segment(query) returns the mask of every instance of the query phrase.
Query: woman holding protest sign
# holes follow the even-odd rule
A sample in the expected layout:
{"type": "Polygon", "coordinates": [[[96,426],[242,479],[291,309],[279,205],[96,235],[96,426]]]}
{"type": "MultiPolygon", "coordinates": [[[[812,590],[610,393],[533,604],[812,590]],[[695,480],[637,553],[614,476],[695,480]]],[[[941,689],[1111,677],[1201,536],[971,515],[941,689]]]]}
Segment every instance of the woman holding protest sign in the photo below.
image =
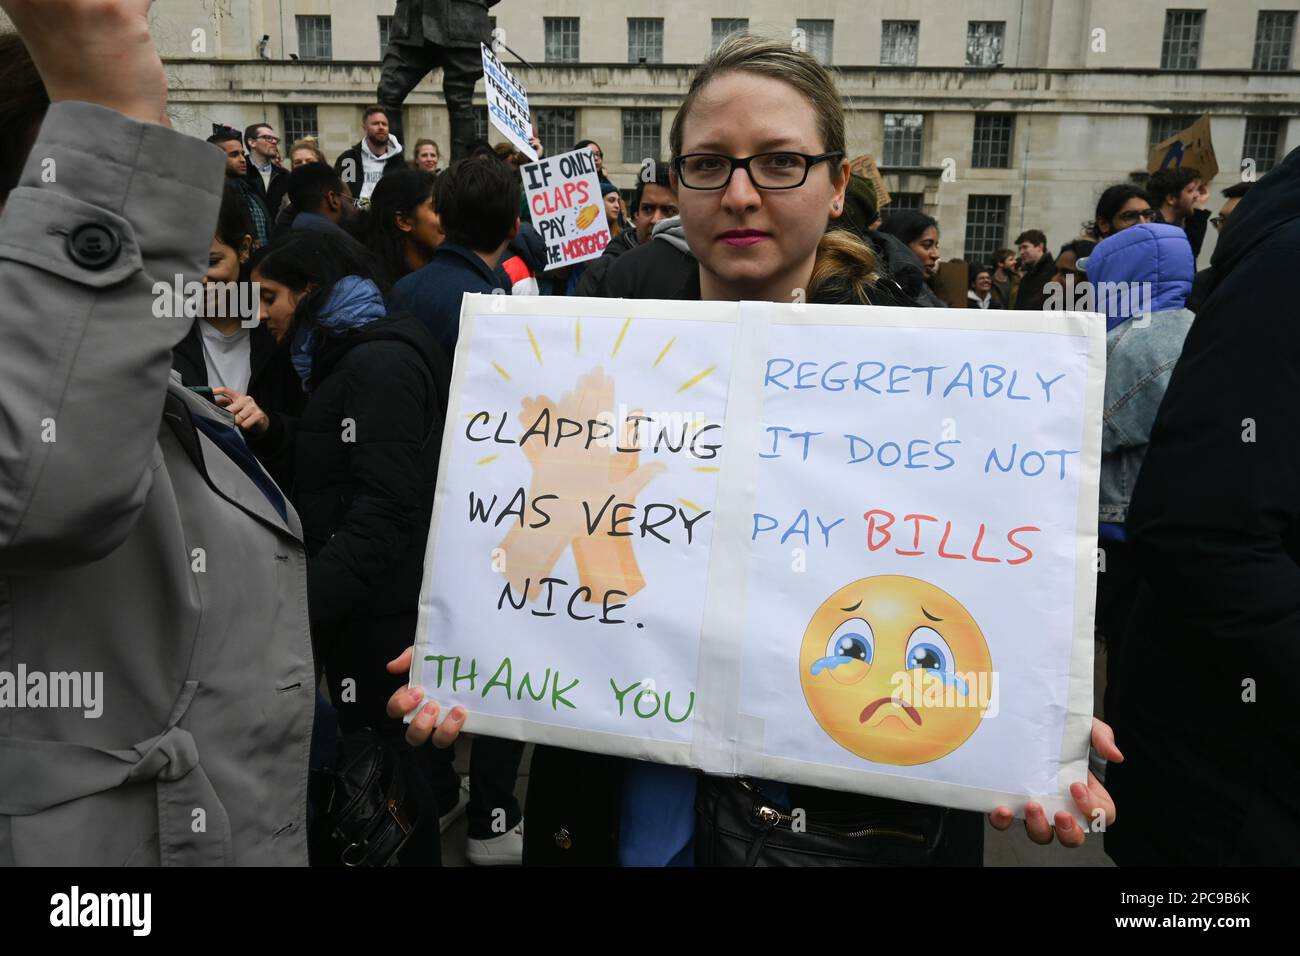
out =
{"type": "MultiPolygon", "coordinates": [[[[676,291],[663,290],[661,297],[697,300],[896,304],[896,294],[884,280],[874,252],[850,231],[826,228],[843,213],[848,172],[842,106],[830,75],[812,57],[774,41],[741,34],[727,39],[696,75],[671,131],[672,174],[686,238],[699,266],[676,291]]],[[[738,848],[736,837],[723,835],[725,808],[761,801],[779,819],[789,820],[794,806],[806,811],[810,830],[819,819],[870,819],[873,827],[924,835],[912,848],[883,847],[872,862],[979,865],[983,855],[983,819],[977,814],[761,781],[708,776],[678,767],[539,746],[529,773],[525,864],[703,865],[732,862],[865,861],[861,839],[821,834],[818,847],[798,850],[799,832],[784,831],[785,850],[764,849],[759,839],[738,848]]],[[[1039,804],[1031,802],[1023,810],[1029,837],[1036,842],[1080,846],[1085,836],[1068,812],[1049,820],[1039,804]]],[[[1114,808],[1103,786],[1092,776],[1070,789],[1081,813],[1089,819],[1113,819],[1114,808]]],[[[1095,723],[1092,743],[1105,758],[1121,760],[1107,726],[1095,723]]],[[[1000,807],[989,817],[996,828],[1007,829],[1015,819],[1010,808],[1000,807]]]]}

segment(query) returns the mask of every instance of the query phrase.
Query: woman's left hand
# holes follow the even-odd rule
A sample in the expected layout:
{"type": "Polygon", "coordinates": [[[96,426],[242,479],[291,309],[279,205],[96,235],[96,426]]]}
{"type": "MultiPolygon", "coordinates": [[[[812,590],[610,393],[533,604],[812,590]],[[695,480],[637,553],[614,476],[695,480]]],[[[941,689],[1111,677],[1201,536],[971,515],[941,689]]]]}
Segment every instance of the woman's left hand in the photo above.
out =
{"type": "MultiPolygon", "coordinates": [[[[463,708],[454,707],[441,722],[437,724],[440,708],[436,701],[428,700],[408,725],[405,735],[406,742],[413,747],[421,746],[431,740],[434,746],[445,749],[454,743],[464,723],[466,713],[463,708]]],[[[402,719],[424,701],[424,689],[404,685],[392,694],[386,706],[388,716],[395,719],[402,719]]],[[[399,657],[386,665],[387,672],[397,674],[410,671],[414,646],[407,648],[399,657]]]]}
{"type": "MultiPolygon", "coordinates": [[[[1064,847],[1077,848],[1085,843],[1086,833],[1067,810],[1057,811],[1053,821],[1048,821],[1042,805],[1031,801],[1025,805],[1025,829],[1030,840],[1041,845],[1051,844],[1055,836],[1064,847]]],[[[1104,786],[1089,770],[1086,784],[1072,783],[1070,790],[1077,806],[1084,817],[1093,822],[1095,828],[1103,830],[1117,819],[1114,803],[1104,786]]],[[[1123,756],[1116,746],[1112,729],[1105,723],[1094,717],[1091,738],[1092,747],[1109,762],[1118,763],[1123,762],[1123,756]]],[[[990,822],[996,829],[1006,831],[1014,822],[1014,814],[1010,807],[1000,806],[988,815],[990,822]]]]}

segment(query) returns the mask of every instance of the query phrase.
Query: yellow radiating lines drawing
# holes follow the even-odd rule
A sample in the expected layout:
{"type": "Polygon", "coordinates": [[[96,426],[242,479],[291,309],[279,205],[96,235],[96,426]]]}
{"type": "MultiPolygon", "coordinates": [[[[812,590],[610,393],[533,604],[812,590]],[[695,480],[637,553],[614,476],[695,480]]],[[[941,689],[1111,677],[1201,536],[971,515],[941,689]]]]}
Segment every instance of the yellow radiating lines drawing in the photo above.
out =
{"type": "Polygon", "coordinates": [[[710,375],[716,368],[716,366],[711,366],[701,372],[686,382],[678,388],[677,392],[681,393],[689,389],[710,375]]]}
{"type": "Polygon", "coordinates": [[[494,368],[505,380],[510,381],[511,377],[507,371],[495,362],[491,362],[494,368]]]}
{"type": "Polygon", "coordinates": [[[631,321],[632,321],[630,317],[626,319],[618,336],[610,357],[616,357],[627,331],[631,321]]]}
{"type": "Polygon", "coordinates": [[[576,354],[581,354],[581,321],[576,319],[575,332],[575,342],[576,354]]]}
{"type": "Polygon", "coordinates": [[[543,362],[539,347],[530,325],[526,325],[527,334],[535,356],[540,366],[543,362]]]}
{"type": "MultiPolygon", "coordinates": [[[[468,419],[473,419],[486,413],[480,412],[476,412],[474,413],[467,413],[462,416],[468,419]]],[[[485,420],[489,422],[492,420],[493,416],[488,414],[485,420]]]]}
{"type": "Polygon", "coordinates": [[[652,366],[657,367],[666,355],[673,345],[675,341],[675,336],[668,341],[668,342],[654,362],[652,366]]]}
{"type": "Polygon", "coordinates": [[[477,465],[483,465],[489,463],[496,460],[499,456],[493,455],[478,460],[477,465]]]}
{"type": "Polygon", "coordinates": [[[708,473],[715,473],[720,471],[720,468],[715,466],[698,466],[693,469],[694,471],[708,473]]]}
{"type": "Polygon", "coordinates": [[[683,504],[697,511],[703,511],[702,507],[687,499],[683,498],[679,498],[678,501],[683,504]]]}

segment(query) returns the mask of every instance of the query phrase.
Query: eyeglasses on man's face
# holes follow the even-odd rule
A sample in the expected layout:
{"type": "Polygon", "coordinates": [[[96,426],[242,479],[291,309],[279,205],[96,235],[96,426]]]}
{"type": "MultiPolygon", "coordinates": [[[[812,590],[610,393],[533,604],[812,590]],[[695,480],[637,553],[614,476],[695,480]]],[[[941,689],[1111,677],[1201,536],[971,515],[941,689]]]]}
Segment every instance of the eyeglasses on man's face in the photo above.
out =
{"type": "Polygon", "coordinates": [[[745,169],[755,187],[766,190],[796,189],[805,183],[811,169],[818,163],[829,160],[833,161],[843,156],[843,152],[833,151],[815,155],[792,152],[770,152],[743,158],[707,153],[693,153],[678,157],[674,162],[680,184],[687,188],[699,190],[715,190],[727,187],[736,169],[745,169]]]}
{"type": "Polygon", "coordinates": [[[262,140],[276,145],[280,141],[279,137],[272,134],[262,134],[253,138],[256,140],[262,140]]]}

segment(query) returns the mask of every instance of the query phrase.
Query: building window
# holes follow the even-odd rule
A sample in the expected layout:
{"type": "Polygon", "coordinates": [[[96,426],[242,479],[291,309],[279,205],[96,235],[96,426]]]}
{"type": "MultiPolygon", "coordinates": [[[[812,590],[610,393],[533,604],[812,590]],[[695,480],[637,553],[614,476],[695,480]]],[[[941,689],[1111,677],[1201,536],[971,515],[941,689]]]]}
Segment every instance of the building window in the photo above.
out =
{"type": "Polygon", "coordinates": [[[533,111],[532,118],[536,124],[545,155],[552,156],[571,150],[577,138],[576,131],[576,109],[541,108],[533,111]]]}
{"type": "Polygon", "coordinates": [[[640,164],[644,158],[650,158],[658,162],[661,158],[661,112],[656,109],[623,109],[622,114],[623,163],[640,164]]]}
{"type": "Polygon", "coordinates": [[[797,19],[796,27],[804,31],[807,45],[806,49],[820,64],[829,65],[832,61],[833,31],[834,21],[821,19],[797,19]]]}
{"type": "Polygon", "coordinates": [[[544,37],[545,63],[573,63],[579,61],[579,18],[544,17],[544,37]]]}
{"type": "Polygon", "coordinates": [[[881,45],[881,66],[915,66],[917,62],[917,52],[919,33],[919,21],[908,21],[886,20],[882,22],[881,45]]]}
{"type": "Polygon", "coordinates": [[[475,131],[475,138],[479,141],[488,141],[490,134],[490,124],[487,107],[486,106],[474,107],[475,131]]]}
{"type": "Polygon", "coordinates": [[[385,51],[389,43],[393,16],[377,16],[378,26],[380,59],[382,60],[385,51]]]}
{"type": "Polygon", "coordinates": [[[1192,125],[1198,117],[1188,114],[1174,114],[1168,115],[1154,116],[1150,118],[1147,155],[1159,144],[1192,125]]]}
{"type": "Polygon", "coordinates": [[[922,151],[923,114],[903,113],[886,113],[884,117],[884,136],[883,165],[889,167],[916,167],[922,164],[922,151]]]}
{"type": "Polygon", "coordinates": [[[1259,71],[1283,71],[1289,69],[1291,61],[1293,40],[1297,15],[1295,11],[1261,11],[1258,15],[1252,69],[1259,71]]]}
{"type": "Polygon", "coordinates": [[[1262,174],[1272,169],[1277,163],[1282,134],[1282,120],[1275,118],[1247,118],[1242,150],[1242,159],[1254,159],[1256,174],[1262,174]]]}
{"type": "Polygon", "coordinates": [[[1161,69],[1198,69],[1204,17],[1204,10],[1182,10],[1172,9],[1166,11],[1166,15],[1161,56],[1161,69]]]}
{"type": "Polygon", "coordinates": [[[628,34],[628,63],[663,63],[663,34],[664,20],[660,18],[627,18],[628,34]]]}
{"type": "Polygon", "coordinates": [[[716,51],[724,39],[734,33],[745,32],[749,27],[749,20],[745,18],[712,18],[712,24],[710,52],[716,51]]]}
{"type": "Polygon", "coordinates": [[[923,211],[923,194],[919,192],[896,192],[891,194],[891,202],[882,208],[880,212],[883,220],[888,220],[892,214],[903,211],[923,211]]]}
{"type": "Polygon", "coordinates": [[[299,58],[306,60],[332,60],[332,35],[331,18],[327,16],[296,16],[299,58]]]}
{"type": "Polygon", "coordinates": [[[318,130],[317,107],[293,105],[282,107],[283,134],[285,142],[289,144],[306,137],[319,138],[318,130]]]}
{"type": "Polygon", "coordinates": [[[966,60],[966,66],[991,67],[1001,65],[1003,61],[1003,48],[1005,29],[1005,21],[968,21],[966,60]]]}
{"type": "Polygon", "coordinates": [[[1013,118],[1012,114],[976,114],[972,154],[972,166],[976,168],[1009,168],[1012,145],[1013,118]]]}
{"type": "Polygon", "coordinates": [[[968,199],[964,250],[963,257],[968,263],[981,264],[990,264],[996,250],[1005,246],[1006,226],[1008,216],[1009,196],[971,195],[968,199]]]}

